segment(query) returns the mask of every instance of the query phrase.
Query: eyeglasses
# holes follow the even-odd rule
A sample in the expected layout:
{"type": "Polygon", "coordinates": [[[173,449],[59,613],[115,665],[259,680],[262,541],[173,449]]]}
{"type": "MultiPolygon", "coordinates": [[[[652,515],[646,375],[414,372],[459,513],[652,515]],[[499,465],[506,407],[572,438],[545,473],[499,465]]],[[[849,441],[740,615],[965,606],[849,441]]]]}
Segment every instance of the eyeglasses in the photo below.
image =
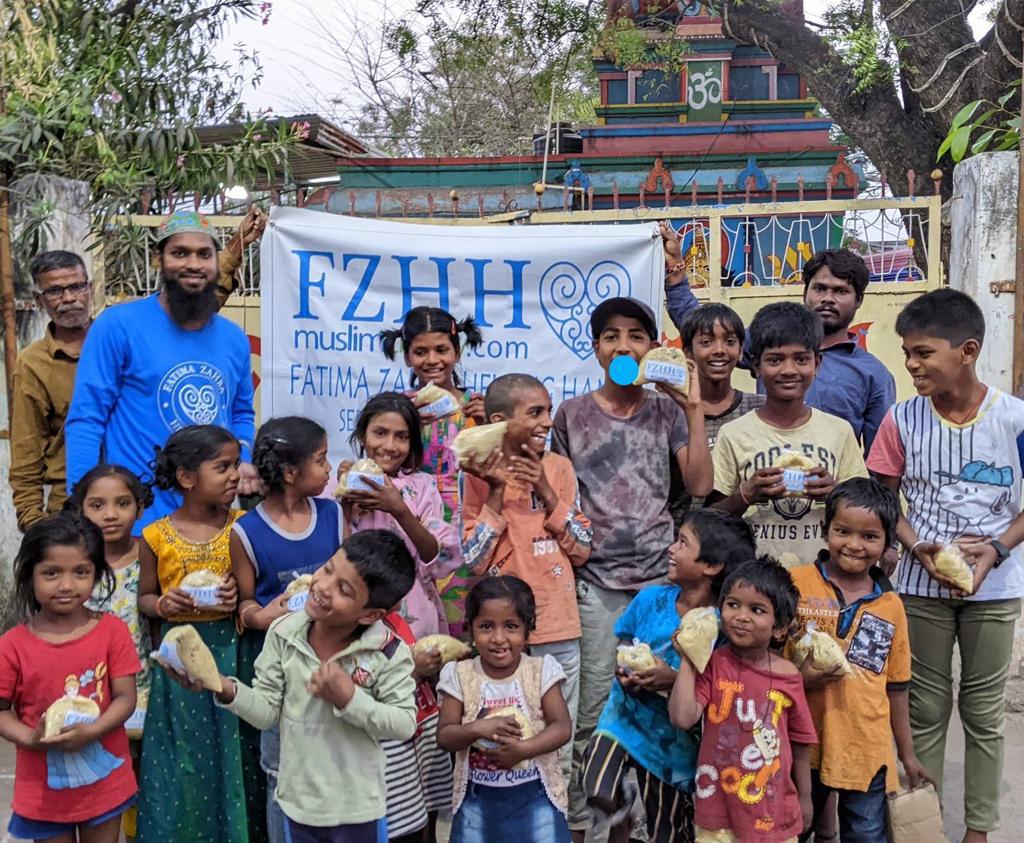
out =
{"type": "Polygon", "coordinates": [[[74,299],[83,296],[89,292],[92,284],[88,281],[82,281],[62,286],[52,286],[37,293],[47,301],[51,303],[57,303],[61,301],[66,294],[70,294],[74,299]]]}

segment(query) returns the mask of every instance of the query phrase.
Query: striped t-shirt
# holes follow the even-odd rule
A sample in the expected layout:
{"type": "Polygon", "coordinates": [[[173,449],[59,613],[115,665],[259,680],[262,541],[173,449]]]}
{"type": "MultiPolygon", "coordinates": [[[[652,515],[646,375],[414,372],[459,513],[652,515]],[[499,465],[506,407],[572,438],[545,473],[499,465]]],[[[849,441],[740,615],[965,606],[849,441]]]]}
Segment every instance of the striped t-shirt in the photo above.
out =
{"type": "MultiPolygon", "coordinates": [[[[875,474],[902,478],[901,490],[907,501],[907,518],[921,541],[947,543],[960,536],[1000,537],[1021,511],[1021,485],[1024,472],[1024,402],[990,386],[975,418],[960,426],[940,417],[929,398],[921,395],[897,404],[885,416],[866,464],[875,474]]],[[[1010,599],[1024,596],[1024,571],[1018,550],[999,567],[988,574],[977,594],[967,599],[982,600],[1010,599]]],[[[902,594],[923,597],[951,597],[905,549],[897,573],[897,590],[902,594]]]]}

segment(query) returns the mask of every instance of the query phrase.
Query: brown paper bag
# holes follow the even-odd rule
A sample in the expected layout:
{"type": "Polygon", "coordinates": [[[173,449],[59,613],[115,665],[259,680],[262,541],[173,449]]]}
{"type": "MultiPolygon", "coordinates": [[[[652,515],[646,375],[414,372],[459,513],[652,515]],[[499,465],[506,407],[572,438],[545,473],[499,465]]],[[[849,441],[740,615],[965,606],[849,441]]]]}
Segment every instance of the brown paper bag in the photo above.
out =
{"type": "Polygon", "coordinates": [[[889,823],[889,838],[892,843],[949,843],[943,832],[941,811],[938,797],[932,785],[927,785],[911,790],[904,789],[906,784],[901,778],[901,788],[898,792],[888,795],[889,823]]]}

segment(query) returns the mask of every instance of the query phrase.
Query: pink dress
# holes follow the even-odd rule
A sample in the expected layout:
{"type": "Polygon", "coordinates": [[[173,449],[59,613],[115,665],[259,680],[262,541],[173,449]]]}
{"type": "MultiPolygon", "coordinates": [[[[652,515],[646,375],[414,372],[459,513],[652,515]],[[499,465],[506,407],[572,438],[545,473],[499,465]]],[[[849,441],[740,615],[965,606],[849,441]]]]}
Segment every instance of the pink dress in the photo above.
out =
{"type": "MultiPolygon", "coordinates": [[[[420,470],[432,476],[440,492],[444,507],[444,521],[457,525],[460,519],[459,480],[459,465],[450,444],[462,429],[475,426],[477,422],[461,411],[421,427],[424,450],[423,464],[420,470]]],[[[439,580],[439,588],[445,612],[447,632],[456,637],[465,638],[465,600],[471,586],[477,579],[469,569],[461,566],[443,580],[439,580]]],[[[471,399],[472,393],[466,389],[458,402],[463,409],[471,399]]],[[[410,398],[416,395],[414,390],[406,393],[410,398]]]]}
{"type": "Polygon", "coordinates": [[[416,638],[449,630],[437,583],[462,564],[460,544],[457,526],[444,520],[444,507],[434,479],[426,473],[416,472],[391,477],[392,482],[400,491],[406,504],[412,513],[438,541],[441,550],[433,560],[426,562],[419,557],[413,544],[391,514],[379,511],[354,513],[349,525],[353,533],[370,529],[386,529],[402,537],[416,563],[416,577],[412,589],[400,605],[399,612],[411,628],[416,638]]]}

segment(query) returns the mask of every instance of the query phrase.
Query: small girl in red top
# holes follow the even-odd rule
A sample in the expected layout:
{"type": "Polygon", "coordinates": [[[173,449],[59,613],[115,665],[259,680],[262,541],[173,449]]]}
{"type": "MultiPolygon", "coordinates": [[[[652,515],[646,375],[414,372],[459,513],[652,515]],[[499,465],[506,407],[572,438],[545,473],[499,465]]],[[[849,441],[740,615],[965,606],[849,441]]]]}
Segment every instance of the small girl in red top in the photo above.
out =
{"type": "Polygon", "coordinates": [[[136,787],[124,724],[136,706],[135,676],[141,667],[128,626],[114,615],[93,612],[85,607],[98,581],[108,590],[113,587],[112,571],[105,559],[103,536],[97,527],[78,514],[63,512],[38,522],[26,533],[15,561],[15,601],[28,620],[0,637],[0,735],[17,746],[13,810],[7,832],[15,838],[68,842],[117,843],[121,816],[135,801],[136,787]],[[73,709],[68,712],[61,733],[44,738],[45,711],[63,696],[86,698],[98,707],[99,717],[73,709]]]}
{"type": "Polygon", "coordinates": [[[795,666],[770,647],[784,641],[795,616],[799,595],[788,572],[770,556],[744,563],[727,575],[721,590],[721,629],[729,643],[716,650],[701,675],[686,658],[682,659],[669,703],[670,718],[675,727],[688,730],[703,718],[704,723],[695,778],[695,843],[794,843],[812,821],[809,745],[818,741],[805,697],[802,676],[795,666]]]}

